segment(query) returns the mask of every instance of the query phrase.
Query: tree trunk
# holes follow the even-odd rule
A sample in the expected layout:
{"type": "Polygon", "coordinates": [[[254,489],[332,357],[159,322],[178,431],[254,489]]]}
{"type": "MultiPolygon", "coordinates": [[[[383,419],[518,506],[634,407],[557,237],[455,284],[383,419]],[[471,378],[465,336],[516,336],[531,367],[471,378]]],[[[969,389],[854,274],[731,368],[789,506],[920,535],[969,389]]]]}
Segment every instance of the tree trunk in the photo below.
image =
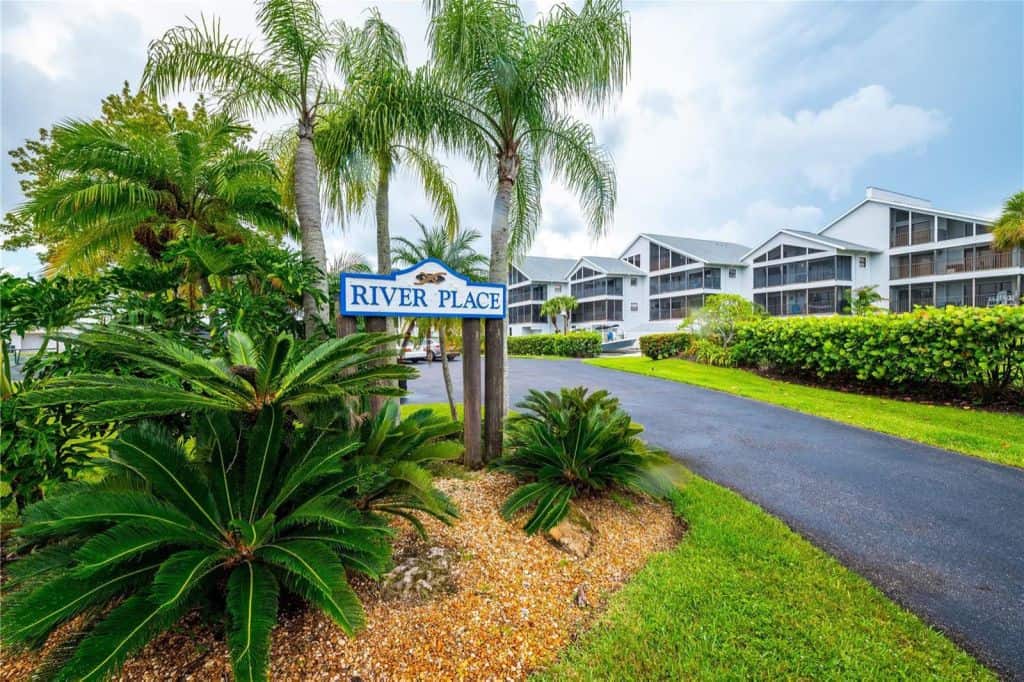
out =
{"type": "MultiPolygon", "coordinates": [[[[310,121],[303,119],[299,124],[295,166],[295,200],[302,240],[301,248],[303,257],[312,260],[324,274],[327,270],[325,245],[323,236],[318,171],[313,142],[313,129],[310,121]]],[[[311,295],[305,294],[303,298],[304,324],[307,338],[311,337],[317,329],[318,321],[327,321],[329,316],[328,287],[325,275],[322,273],[316,287],[323,293],[324,303],[319,305],[311,295]]]]}
{"type": "MultiPolygon", "coordinates": [[[[389,214],[389,186],[391,167],[390,157],[385,156],[380,159],[378,166],[378,179],[375,197],[375,214],[377,233],[377,250],[378,274],[390,274],[392,270],[390,243],[389,214]]],[[[385,318],[383,331],[393,334],[397,333],[397,321],[393,318],[385,318]]],[[[399,351],[400,355],[404,357],[405,339],[399,351]]]]}
{"type": "MultiPolygon", "coordinates": [[[[502,319],[488,319],[486,323],[485,390],[485,459],[489,461],[501,456],[503,437],[503,423],[507,408],[506,399],[506,321],[502,319]]],[[[499,180],[494,202],[491,229],[491,252],[489,277],[491,282],[506,284],[508,275],[508,221],[515,175],[518,168],[518,161],[512,153],[499,158],[499,180]]]]}
{"type": "Polygon", "coordinates": [[[389,212],[389,185],[391,166],[389,159],[382,159],[379,164],[378,173],[378,180],[375,199],[375,211],[377,234],[377,247],[378,273],[383,274],[389,274],[392,270],[390,247],[389,212]]]}
{"type": "Polygon", "coordinates": [[[439,342],[443,377],[452,419],[454,421],[458,420],[456,405],[454,399],[454,392],[447,354],[446,331],[443,323],[438,326],[439,342]]]}

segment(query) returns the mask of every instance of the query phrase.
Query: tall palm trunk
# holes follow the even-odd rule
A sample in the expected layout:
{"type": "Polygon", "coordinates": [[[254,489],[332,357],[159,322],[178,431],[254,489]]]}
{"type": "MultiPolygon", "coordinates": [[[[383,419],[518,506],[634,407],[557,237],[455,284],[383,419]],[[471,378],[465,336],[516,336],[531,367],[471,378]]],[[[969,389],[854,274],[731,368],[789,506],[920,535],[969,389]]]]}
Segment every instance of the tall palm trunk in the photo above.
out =
{"type": "Polygon", "coordinates": [[[458,420],[456,405],[454,399],[454,391],[447,354],[447,336],[444,322],[438,325],[439,342],[443,377],[452,419],[454,421],[458,420]]]}
{"type": "MultiPolygon", "coordinates": [[[[313,143],[313,128],[309,121],[304,120],[299,123],[298,135],[299,139],[295,158],[295,199],[302,240],[301,248],[303,257],[310,259],[315,263],[322,273],[326,272],[326,253],[322,229],[322,219],[320,202],[318,170],[313,143]]],[[[328,295],[328,286],[325,275],[321,274],[316,287],[323,293],[324,303],[319,305],[309,293],[303,295],[304,326],[307,338],[313,335],[317,328],[317,321],[326,321],[329,314],[328,295]]]]}
{"type": "Polygon", "coordinates": [[[379,163],[377,184],[375,200],[375,206],[377,234],[378,270],[379,274],[388,274],[392,271],[391,252],[391,244],[389,224],[389,186],[391,167],[390,158],[382,157],[379,163]]]}
{"type": "MultiPolygon", "coordinates": [[[[389,222],[389,184],[391,168],[390,156],[385,155],[380,158],[378,170],[378,179],[375,200],[375,213],[377,233],[377,244],[378,274],[390,274],[392,269],[389,222]]],[[[392,334],[397,331],[396,322],[393,318],[384,318],[384,326],[382,330],[392,334]]],[[[400,349],[400,355],[404,357],[405,339],[400,349]]],[[[382,408],[383,402],[376,408],[375,412],[382,408]]],[[[385,382],[391,385],[395,382],[385,382]]]]}
{"type": "MultiPolygon", "coordinates": [[[[485,459],[492,460],[502,455],[503,423],[507,408],[507,351],[505,339],[506,323],[503,319],[487,319],[485,326],[486,331],[485,350],[485,459]]],[[[508,276],[508,227],[513,188],[520,163],[514,151],[504,151],[499,157],[499,179],[493,207],[491,230],[491,252],[489,278],[492,283],[506,284],[508,276]]]]}

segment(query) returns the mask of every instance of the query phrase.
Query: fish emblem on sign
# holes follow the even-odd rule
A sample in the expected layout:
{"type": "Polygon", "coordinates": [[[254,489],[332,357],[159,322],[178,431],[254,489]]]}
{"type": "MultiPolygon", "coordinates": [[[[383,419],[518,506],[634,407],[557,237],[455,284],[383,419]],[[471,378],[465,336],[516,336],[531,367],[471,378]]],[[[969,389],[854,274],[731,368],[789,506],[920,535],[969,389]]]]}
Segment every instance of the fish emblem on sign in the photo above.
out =
{"type": "Polygon", "coordinates": [[[431,273],[421,272],[416,275],[414,284],[418,285],[433,284],[439,284],[444,282],[447,274],[443,272],[435,272],[431,273]]]}

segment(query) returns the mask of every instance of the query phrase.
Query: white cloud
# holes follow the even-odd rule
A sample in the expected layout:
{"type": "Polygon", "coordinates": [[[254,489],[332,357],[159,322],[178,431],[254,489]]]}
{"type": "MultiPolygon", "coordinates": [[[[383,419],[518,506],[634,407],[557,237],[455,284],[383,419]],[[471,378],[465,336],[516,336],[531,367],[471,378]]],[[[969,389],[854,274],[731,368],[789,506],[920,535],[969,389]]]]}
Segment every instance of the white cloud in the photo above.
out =
{"type": "Polygon", "coordinates": [[[871,84],[819,111],[803,109],[791,117],[777,113],[764,116],[753,123],[751,134],[753,152],[765,158],[777,158],[781,167],[799,172],[813,188],[826,190],[833,199],[848,190],[853,174],[874,158],[920,148],[948,130],[948,121],[941,112],[894,102],[891,94],[882,86],[871,84]]]}
{"type": "MultiPolygon", "coordinates": [[[[907,13],[924,10],[892,6],[868,11],[842,4],[724,3],[630,3],[633,44],[632,78],[619,103],[603,116],[587,115],[614,155],[619,181],[619,202],[612,234],[596,242],[588,236],[574,196],[551,182],[543,199],[544,219],[534,243],[534,254],[573,257],[589,253],[616,254],[638,231],[651,231],[756,243],[783,225],[814,230],[836,211],[835,206],[878,161],[920,152],[951,129],[947,115],[885,85],[878,72],[854,67],[892,54],[893,36],[903,36],[907,13]]],[[[18,58],[53,79],[94,85],[94,107],[110,90],[110,75],[137,83],[139,66],[124,64],[125,48],[144,60],[146,43],[189,16],[220,16],[226,34],[258,37],[252,4],[247,0],[223,0],[215,4],[193,0],[69,0],[18,4],[14,21],[4,21],[3,44],[5,70],[18,58]],[[84,68],[67,43],[96,44],[105,33],[97,28],[127,16],[138,25],[101,78],[93,60],[84,68]]],[[[463,225],[482,230],[486,249],[493,194],[486,183],[462,160],[449,159],[449,171],[456,182],[463,225]]],[[[413,65],[426,59],[424,9],[417,2],[382,2],[380,11],[403,32],[413,65]]],[[[393,182],[391,197],[392,234],[413,235],[412,213],[429,222],[430,208],[412,179],[402,175],[393,182]]],[[[374,257],[375,243],[372,219],[361,215],[343,231],[331,226],[326,235],[329,253],[353,248],[374,257]]],[[[322,0],[324,14],[354,23],[363,20],[365,2],[322,0]]],[[[523,4],[527,17],[550,7],[554,0],[537,0],[523,4]]],[[[24,112],[22,119],[40,117],[29,130],[52,123],[45,112],[24,112]]],[[[5,188],[10,186],[10,168],[4,165],[5,188]]]]}

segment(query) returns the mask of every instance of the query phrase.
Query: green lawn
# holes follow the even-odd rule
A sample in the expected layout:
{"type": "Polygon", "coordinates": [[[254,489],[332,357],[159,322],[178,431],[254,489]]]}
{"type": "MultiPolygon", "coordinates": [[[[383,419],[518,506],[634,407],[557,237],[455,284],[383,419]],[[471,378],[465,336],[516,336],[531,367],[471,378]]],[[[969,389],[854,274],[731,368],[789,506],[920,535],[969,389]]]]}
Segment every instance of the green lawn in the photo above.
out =
{"type": "Polygon", "coordinates": [[[675,549],[655,556],[622,590],[611,598],[608,611],[550,668],[537,676],[540,680],[825,679],[996,679],[993,675],[942,635],[896,605],[866,581],[787,528],[784,524],[729,490],[692,475],[675,502],[677,511],[690,525],[686,536],[675,549]]]}
{"type": "Polygon", "coordinates": [[[641,357],[586,359],[589,364],[668,379],[735,394],[826,418],[978,457],[1001,464],[1024,467],[1024,416],[924,404],[835,391],[765,378],[741,369],[715,367],[678,359],[654,360],[641,357]]]}

